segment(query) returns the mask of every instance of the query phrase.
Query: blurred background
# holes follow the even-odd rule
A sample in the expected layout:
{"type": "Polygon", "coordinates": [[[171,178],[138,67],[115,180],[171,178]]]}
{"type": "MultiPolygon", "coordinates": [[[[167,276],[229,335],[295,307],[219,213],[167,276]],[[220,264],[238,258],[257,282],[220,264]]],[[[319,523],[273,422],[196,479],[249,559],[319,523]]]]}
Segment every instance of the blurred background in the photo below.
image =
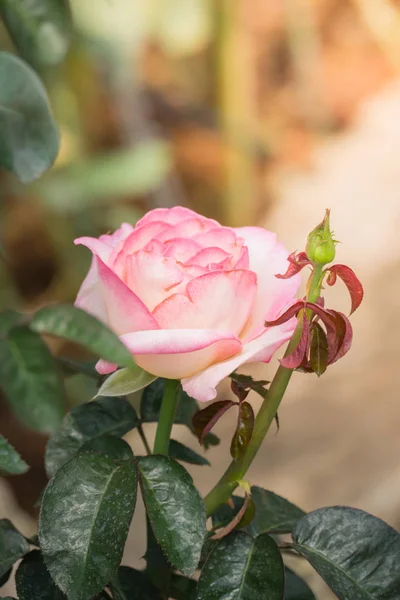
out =
{"type": "MultiPolygon", "coordinates": [[[[351,352],[321,379],[296,373],[280,412],[281,429],[277,436],[272,430],[249,475],[252,482],[277,492],[308,510],[324,505],[348,504],[365,509],[400,528],[400,378],[399,374],[400,210],[400,1],[391,0],[71,0],[75,30],[65,63],[42,71],[62,137],[61,149],[55,167],[30,187],[20,185],[12,175],[0,172],[0,245],[6,260],[0,262],[0,308],[31,310],[49,302],[72,302],[89,265],[89,251],[72,243],[80,235],[96,236],[118,227],[123,220],[133,223],[149,209],[182,204],[231,226],[254,224],[274,230],[290,251],[303,249],[307,234],[323,217],[325,207],[332,208],[331,220],[339,245],[336,259],[353,267],[365,286],[365,300],[353,320],[355,339],[351,352]]],[[[37,508],[33,507],[45,483],[43,456],[46,439],[21,428],[0,397],[0,429],[32,467],[27,474],[0,480],[0,517],[9,517],[28,535],[36,530],[37,508]]],[[[230,434],[234,426],[227,415],[215,428],[223,443],[207,452],[213,467],[190,468],[201,492],[207,492],[228,464],[230,434]]],[[[126,562],[137,564],[143,552],[144,514],[134,519],[126,550],[126,562]]],[[[92,382],[81,374],[66,380],[71,406],[93,396],[92,382]]],[[[327,292],[329,305],[348,312],[348,297],[339,283],[327,292]]],[[[322,583],[301,562],[300,569],[321,600],[332,597],[322,583]]],[[[277,363],[249,370],[268,379],[277,363]]],[[[0,48],[12,50],[12,45],[0,23],[0,48]]],[[[196,440],[177,428],[181,440],[198,450],[196,440]]],[[[53,343],[55,353],[66,350],[53,343]]],[[[222,384],[221,395],[230,393],[222,384]]]]}

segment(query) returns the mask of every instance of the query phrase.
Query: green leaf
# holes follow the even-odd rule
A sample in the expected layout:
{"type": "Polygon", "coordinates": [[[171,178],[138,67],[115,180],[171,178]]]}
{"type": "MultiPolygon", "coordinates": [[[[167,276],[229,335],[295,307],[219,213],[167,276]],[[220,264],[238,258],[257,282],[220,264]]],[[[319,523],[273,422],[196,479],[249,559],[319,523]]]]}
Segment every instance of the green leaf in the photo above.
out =
{"type": "Polygon", "coordinates": [[[88,441],[80,448],[80,452],[93,452],[101,454],[115,461],[130,460],[133,458],[133,453],[129,445],[125,441],[110,435],[106,435],[94,438],[88,441]]]}
{"type": "Polygon", "coordinates": [[[175,600],[197,600],[197,583],[195,580],[187,578],[178,574],[171,574],[170,591],[170,596],[175,600]]]}
{"type": "Polygon", "coordinates": [[[131,354],[117,336],[95,317],[80,309],[71,305],[56,305],[40,309],[33,317],[31,323],[31,329],[37,332],[64,338],[81,345],[102,358],[119,365],[131,367],[133,362],[131,354]]]}
{"type": "Polygon", "coordinates": [[[25,557],[18,568],[16,575],[16,587],[19,600],[67,600],[67,598],[57,587],[53,581],[44,563],[42,555],[40,551],[34,550],[25,557]]]}
{"type": "Polygon", "coordinates": [[[293,529],[294,548],[307,559],[330,587],[340,600],[398,600],[400,591],[400,571],[399,567],[400,547],[400,534],[381,520],[363,511],[347,507],[330,507],[320,509],[310,513],[301,519],[293,529]]]}
{"type": "Polygon", "coordinates": [[[105,397],[98,400],[75,407],[65,417],[60,428],[50,439],[47,445],[45,457],[46,472],[50,477],[75,454],[79,451],[85,443],[105,435],[110,435],[118,438],[124,435],[136,427],[138,421],[136,413],[132,406],[124,398],[109,398],[105,397]]]}
{"type": "Polygon", "coordinates": [[[234,460],[238,460],[244,453],[252,437],[255,416],[252,406],[247,402],[240,402],[237,426],[232,439],[230,449],[231,455],[234,460]]]}
{"type": "Polygon", "coordinates": [[[38,184],[38,194],[47,206],[51,207],[52,211],[58,211],[62,213],[82,213],[82,207],[89,207],[100,208],[105,205],[113,207],[118,199],[146,194],[158,188],[170,171],[172,164],[172,157],[169,146],[163,141],[154,139],[141,142],[133,148],[117,150],[76,162],[64,169],[55,171],[38,184]]]}
{"type": "Polygon", "coordinates": [[[151,581],[146,576],[143,572],[137,570],[129,567],[119,567],[116,579],[112,585],[113,594],[116,600],[162,600],[161,594],[151,581]]]}
{"type": "Polygon", "coordinates": [[[198,454],[190,448],[177,441],[171,439],[169,443],[169,456],[174,459],[196,465],[210,465],[210,462],[205,458],[198,454]]]}
{"type": "Polygon", "coordinates": [[[142,369],[138,365],[134,364],[129,369],[127,368],[118,370],[109,376],[102,385],[98,392],[97,396],[122,396],[131,394],[144,388],[157,379],[156,376],[150,374],[142,369]]]}
{"type": "Polygon", "coordinates": [[[70,12],[67,0],[0,0],[0,14],[19,52],[26,61],[38,66],[45,65],[55,65],[65,57],[68,47],[70,28],[70,12]]]}
{"type": "Polygon", "coordinates": [[[22,558],[29,550],[29,545],[27,541],[15,528],[10,521],[6,519],[2,519],[0,522],[0,577],[4,576],[18,559],[22,558]]]}
{"type": "Polygon", "coordinates": [[[252,600],[264,598],[270,600],[282,600],[284,592],[284,569],[281,555],[275,542],[269,535],[263,534],[254,539],[249,535],[243,532],[233,532],[218,543],[207,559],[200,576],[198,587],[198,600],[252,600]]]}
{"type": "Polygon", "coordinates": [[[0,472],[12,474],[23,474],[30,468],[22,459],[18,453],[8,442],[4,437],[5,436],[0,435],[0,472]]]}
{"type": "Polygon", "coordinates": [[[314,594],[305,582],[296,574],[292,570],[285,566],[285,593],[284,600],[316,600],[314,594]]]}
{"type": "Polygon", "coordinates": [[[23,318],[22,314],[10,309],[0,312],[0,334],[5,334],[14,327],[19,324],[23,318]]]}
{"type": "Polygon", "coordinates": [[[0,383],[17,417],[28,427],[35,430],[48,433],[54,431],[60,424],[65,413],[64,396],[63,386],[53,359],[47,346],[36,333],[30,331],[28,327],[19,326],[9,332],[7,338],[0,339],[0,383]]]}
{"type": "Polygon", "coordinates": [[[58,153],[59,145],[59,132],[52,115],[45,88],[36,74],[31,68],[18,58],[5,52],[0,52],[0,130],[2,134],[0,138],[0,165],[9,170],[14,172],[23,183],[28,183],[37,178],[52,165],[58,153]]]}
{"type": "Polygon", "coordinates": [[[319,323],[315,322],[311,324],[310,339],[310,361],[312,369],[319,377],[326,371],[328,363],[328,344],[327,337],[325,332],[319,323]]]}
{"type": "MultiPolygon", "coordinates": [[[[143,390],[140,406],[140,413],[143,422],[158,422],[164,388],[164,379],[159,378],[143,390]]],[[[176,413],[174,423],[185,425],[195,434],[194,427],[192,421],[194,414],[199,411],[198,403],[191,397],[181,390],[180,397],[176,413]]],[[[219,441],[218,437],[210,433],[205,438],[203,442],[206,449],[212,445],[218,445],[219,441]]]]}
{"type": "Polygon", "coordinates": [[[290,533],[297,521],[303,517],[306,513],[282,497],[270,491],[261,488],[257,486],[252,486],[251,491],[252,498],[255,506],[255,516],[250,526],[252,533],[257,535],[261,533],[271,532],[276,533],[290,533]]]}
{"type": "Polygon", "coordinates": [[[117,464],[103,455],[87,453],[78,453],[56,473],[46,488],[42,501],[39,524],[39,539],[46,565],[53,579],[70,600],[88,600],[101,591],[111,579],[120,564],[136,501],[137,479],[137,470],[135,462],[127,461],[117,464]]]}
{"type": "Polygon", "coordinates": [[[187,575],[193,574],[199,562],[206,531],[205,525],[206,521],[204,505],[191,477],[183,467],[173,460],[165,456],[154,455],[138,459],[142,493],[153,532],[165,555],[173,566],[187,575]]]}

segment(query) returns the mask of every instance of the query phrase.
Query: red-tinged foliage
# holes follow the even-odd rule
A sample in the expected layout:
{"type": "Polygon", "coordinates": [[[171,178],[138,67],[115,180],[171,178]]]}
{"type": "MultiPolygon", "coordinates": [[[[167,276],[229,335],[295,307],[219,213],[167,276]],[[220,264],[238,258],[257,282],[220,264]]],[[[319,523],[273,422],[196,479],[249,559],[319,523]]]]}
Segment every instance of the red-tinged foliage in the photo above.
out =
{"type": "Polygon", "coordinates": [[[297,369],[307,372],[315,372],[319,375],[326,370],[327,366],[334,363],[345,355],[351,347],[353,334],[351,325],[347,316],[340,312],[324,308],[320,303],[314,303],[303,301],[298,301],[277,319],[265,323],[266,327],[276,326],[286,322],[302,310],[304,311],[301,337],[293,352],[280,361],[283,367],[297,369]],[[318,323],[325,336],[321,339],[317,348],[314,331],[314,341],[311,334],[318,323]],[[312,314],[310,322],[304,309],[309,310],[312,314]],[[324,331],[318,321],[324,325],[326,331],[324,331]],[[324,362],[320,363],[323,358],[324,362]]]}
{"type": "Polygon", "coordinates": [[[242,455],[246,449],[251,439],[253,431],[255,418],[252,406],[247,402],[240,402],[237,427],[232,439],[230,451],[231,451],[231,455],[234,460],[238,460],[242,455]]]}
{"type": "Polygon", "coordinates": [[[275,277],[279,279],[288,279],[292,277],[302,270],[306,266],[311,264],[311,261],[307,257],[306,252],[301,252],[297,254],[294,252],[288,256],[289,265],[287,271],[283,274],[276,274],[275,277]]]}
{"type": "Polygon", "coordinates": [[[201,444],[208,433],[209,433],[219,419],[233,406],[238,403],[231,400],[222,400],[215,402],[194,414],[192,421],[195,433],[198,438],[201,444]]]}
{"type": "Polygon", "coordinates": [[[229,523],[217,531],[211,538],[213,540],[219,540],[226,536],[230,533],[237,527],[243,527],[247,525],[244,521],[244,519],[249,522],[254,518],[255,511],[255,507],[250,495],[246,494],[243,504],[240,509],[229,523]],[[248,519],[246,513],[250,513],[251,518],[248,519]]]}
{"type": "Polygon", "coordinates": [[[311,324],[310,333],[310,362],[312,370],[316,373],[319,378],[326,370],[328,365],[328,343],[326,334],[323,328],[317,321],[311,324]]]}
{"type": "Polygon", "coordinates": [[[355,274],[353,270],[346,265],[338,264],[329,268],[329,274],[327,278],[327,284],[331,286],[335,284],[338,276],[341,279],[348,289],[351,299],[351,314],[359,307],[362,301],[364,293],[362,284],[355,274]]]}
{"type": "Polygon", "coordinates": [[[239,374],[234,372],[230,376],[232,380],[231,384],[231,388],[233,392],[238,398],[241,401],[245,400],[248,394],[251,390],[256,392],[258,394],[263,398],[265,398],[268,391],[266,387],[270,381],[264,380],[254,380],[250,375],[239,374]]]}
{"type": "Polygon", "coordinates": [[[310,325],[306,314],[304,311],[302,319],[302,331],[300,339],[297,345],[291,353],[287,356],[280,360],[281,365],[287,368],[291,369],[295,369],[299,367],[303,361],[304,357],[308,350],[309,344],[309,333],[310,325]]]}

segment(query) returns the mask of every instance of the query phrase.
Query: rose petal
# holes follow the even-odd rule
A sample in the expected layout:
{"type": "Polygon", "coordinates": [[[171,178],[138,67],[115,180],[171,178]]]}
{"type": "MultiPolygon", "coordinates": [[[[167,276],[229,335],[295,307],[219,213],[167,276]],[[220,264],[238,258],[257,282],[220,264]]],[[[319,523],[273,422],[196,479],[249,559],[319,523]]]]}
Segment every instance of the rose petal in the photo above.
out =
{"type": "Polygon", "coordinates": [[[214,227],[219,225],[216,221],[206,218],[187,208],[179,206],[177,206],[170,208],[161,208],[155,209],[149,212],[141,219],[137,223],[137,227],[155,221],[161,221],[173,225],[189,219],[200,219],[214,227]]]}
{"type": "MultiPolygon", "coordinates": [[[[123,342],[133,354],[138,365],[147,371],[157,376],[178,379],[189,376],[205,369],[211,364],[225,359],[238,353],[241,348],[241,343],[236,336],[227,332],[191,329],[192,330],[172,330],[140,331],[120,336],[123,342]]],[[[116,366],[102,360],[95,366],[100,373],[105,374],[114,371],[116,366]]]]}
{"type": "Polygon", "coordinates": [[[165,252],[166,256],[174,257],[178,261],[183,263],[187,262],[193,258],[199,251],[201,247],[198,243],[193,240],[189,238],[172,238],[164,242],[165,252]]]}
{"type": "Polygon", "coordinates": [[[241,365],[245,363],[259,362],[261,356],[265,363],[272,358],[274,353],[291,337],[293,329],[288,330],[288,323],[283,325],[265,330],[265,332],[257,338],[243,345],[241,352],[233,357],[218,363],[214,364],[200,373],[189,378],[185,378],[181,381],[184,390],[192,397],[201,402],[206,402],[214,399],[217,394],[216,387],[222,380],[233,372],[241,365]]]}
{"type": "Polygon", "coordinates": [[[104,322],[119,335],[132,331],[159,329],[157,322],[143,303],[103,262],[99,257],[94,257],[92,266],[76,300],[76,305],[104,322]]]}
{"type": "Polygon", "coordinates": [[[127,265],[125,273],[126,281],[128,286],[142,301],[147,306],[150,311],[174,292],[173,288],[179,284],[184,280],[184,274],[177,264],[174,258],[159,255],[152,252],[143,251],[139,251],[127,258],[127,265]]]}
{"type": "Polygon", "coordinates": [[[250,338],[263,329],[264,321],[275,319],[281,312],[283,307],[292,301],[296,294],[301,282],[301,274],[296,275],[288,280],[276,279],[275,273],[284,273],[289,265],[287,258],[289,253],[282,244],[277,241],[275,234],[258,227],[244,227],[235,229],[236,233],[244,239],[249,252],[249,268],[257,274],[258,282],[258,288],[253,310],[245,334],[250,338]]]}
{"type": "Polygon", "coordinates": [[[256,275],[250,271],[239,270],[235,271],[213,271],[190,281],[186,288],[186,294],[174,294],[160,304],[154,309],[153,315],[162,329],[175,328],[187,329],[196,328],[217,329],[221,331],[229,331],[238,335],[245,325],[250,314],[257,288],[256,275]]]}

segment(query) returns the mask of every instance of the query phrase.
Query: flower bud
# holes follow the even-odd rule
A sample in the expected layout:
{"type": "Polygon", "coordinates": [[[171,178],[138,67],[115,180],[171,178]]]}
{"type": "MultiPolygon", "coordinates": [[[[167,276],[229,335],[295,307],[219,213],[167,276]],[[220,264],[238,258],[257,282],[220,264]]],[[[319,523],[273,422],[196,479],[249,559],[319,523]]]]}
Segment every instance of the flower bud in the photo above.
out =
{"type": "Polygon", "coordinates": [[[308,258],[313,264],[324,265],[333,261],[335,257],[335,246],[336,242],[333,238],[330,228],[330,210],[326,208],[326,214],[322,222],[314,228],[310,234],[309,233],[306,249],[306,253],[308,258]]]}

